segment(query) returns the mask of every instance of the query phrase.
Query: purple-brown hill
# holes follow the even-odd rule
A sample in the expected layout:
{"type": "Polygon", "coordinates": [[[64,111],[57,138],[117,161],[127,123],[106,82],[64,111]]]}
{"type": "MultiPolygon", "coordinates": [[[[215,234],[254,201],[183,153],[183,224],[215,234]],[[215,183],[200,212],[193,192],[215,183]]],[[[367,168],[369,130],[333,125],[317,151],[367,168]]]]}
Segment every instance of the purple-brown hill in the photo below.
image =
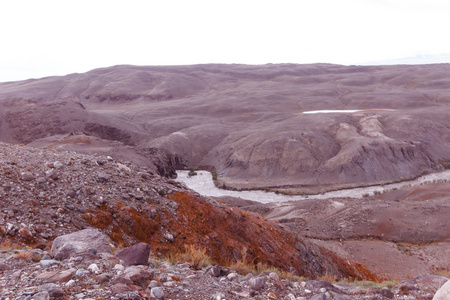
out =
{"type": "Polygon", "coordinates": [[[0,84],[0,140],[5,142],[30,144],[34,146],[72,149],[89,153],[111,154],[153,168],[163,175],[172,176],[175,168],[205,166],[216,167],[220,181],[231,187],[250,188],[271,188],[286,192],[314,192],[342,187],[397,181],[445,168],[450,160],[450,128],[448,123],[450,96],[450,64],[410,66],[345,66],[324,64],[308,65],[283,64],[258,66],[238,65],[209,65],[154,67],[120,66],[98,69],[86,73],[0,84]],[[362,109],[355,113],[303,114],[312,110],[344,110],[362,109]]]}

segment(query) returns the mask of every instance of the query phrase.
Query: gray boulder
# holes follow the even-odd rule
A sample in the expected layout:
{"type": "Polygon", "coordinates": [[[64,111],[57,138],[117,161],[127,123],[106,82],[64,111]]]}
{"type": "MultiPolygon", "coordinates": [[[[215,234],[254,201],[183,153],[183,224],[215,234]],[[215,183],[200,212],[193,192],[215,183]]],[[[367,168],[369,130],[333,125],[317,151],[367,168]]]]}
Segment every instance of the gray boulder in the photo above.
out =
{"type": "Polygon", "coordinates": [[[53,257],[60,260],[65,259],[76,256],[82,253],[87,252],[88,249],[94,248],[100,253],[111,253],[110,240],[107,236],[100,231],[96,229],[86,229],[69,234],[57,237],[54,241],[51,249],[51,253],[53,257]]]}

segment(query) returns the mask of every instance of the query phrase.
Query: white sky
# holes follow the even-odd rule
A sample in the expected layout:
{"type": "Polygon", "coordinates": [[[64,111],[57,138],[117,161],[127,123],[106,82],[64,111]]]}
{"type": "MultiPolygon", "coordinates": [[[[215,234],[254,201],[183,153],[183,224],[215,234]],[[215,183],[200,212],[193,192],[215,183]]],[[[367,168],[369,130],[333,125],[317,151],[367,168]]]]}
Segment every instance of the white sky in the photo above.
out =
{"type": "Polygon", "coordinates": [[[225,0],[125,0],[121,1],[107,0],[0,0],[0,82],[87,71],[95,68],[121,64],[150,65],[166,65],[212,63],[237,63],[254,64],[277,63],[318,63],[357,64],[427,54],[439,54],[450,53],[450,39],[447,32],[450,27],[450,1],[446,0],[225,0]]]}

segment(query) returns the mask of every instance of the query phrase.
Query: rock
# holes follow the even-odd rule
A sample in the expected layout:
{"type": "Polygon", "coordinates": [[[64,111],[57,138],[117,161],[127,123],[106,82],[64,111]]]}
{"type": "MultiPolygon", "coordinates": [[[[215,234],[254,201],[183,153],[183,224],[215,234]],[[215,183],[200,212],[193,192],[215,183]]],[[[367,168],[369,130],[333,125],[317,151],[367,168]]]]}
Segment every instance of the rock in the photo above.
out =
{"type": "Polygon", "coordinates": [[[56,160],[53,164],[53,166],[55,169],[59,169],[63,167],[63,164],[61,162],[57,161],[56,160]]]}
{"type": "Polygon", "coordinates": [[[135,245],[134,245],[123,250],[117,253],[115,256],[123,261],[125,266],[136,265],[147,265],[148,263],[148,259],[150,252],[150,246],[147,244],[143,243],[139,243],[135,245]]]}
{"type": "Polygon", "coordinates": [[[215,277],[219,277],[228,275],[229,271],[228,269],[223,268],[220,266],[214,266],[210,268],[209,271],[208,271],[211,276],[215,277]]]}
{"type": "Polygon", "coordinates": [[[58,282],[63,283],[68,281],[73,277],[77,270],[73,269],[69,269],[69,270],[62,271],[58,271],[46,272],[40,274],[35,278],[41,280],[45,282],[58,282]]]}
{"type": "Polygon", "coordinates": [[[105,274],[100,274],[93,277],[94,281],[96,281],[98,283],[103,283],[107,282],[111,279],[112,275],[107,273],[105,274]]]}
{"type": "Polygon", "coordinates": [[[155,287],[151,288],[150,298],[151,297],[158,299],[164,299],[164,292],[162,288],[160,287],[155,287]]]}
{"type": "Polygon", "coordinates": [[[274,273],[276,272],[272,272],[268,274],[269,278],[275,281],[279,281],[280,279],[278,275],[279,274],[274,273]]]}
{"type": "Polygon", "coordinates": [[[48,254],[44,254],[41,259],[42,260],[51,260],[51,256],[48,254]]]}
{"type": "Polygon", "coordinates": [[[363,289],[361,287],[344,284],[333,284],[333,286],[337,288],[341,291],[345,293],[354,294],[361,294],[363,293],[363,289]]]}
{"type": "Polygon", "coordinates": [[[83,269],[79,269],[75,272],[75,276],[78,277],[82,277],[86,275],[87,273],[87,271],[83,269]]]}
{"type": "Polygon", "coordinates": [[[248,281],[251,289],[257,291],[263,288],[265,284],[266,280],[266,278],[262,276],[260,277],[258,277],[252,278],[248,281]]]}
{"type": "Polygon", "coordinates": [[[296,300],[296,297],[292,294],[288,294],[287,297],[288,300],[296,300]]]}
{"type": "Polygon", "coordinates": [[[310,299],[313,300],[326,300],[326,295],[322,293],[323,294],[318,294],[311,297],[310,299]]]}
{"type": "Polygon", "coordinates": [[[148,287],[151,288],[158,287],[158,282],[154,280],[152,280],[149,285],[148,287]]]}
{"type": "Polygon", "coordinates": [[[100,270],[97,264],[94,263],[88,266],[88,270],[92,273],[98,274],[100,271],[100,270]]]}
{"type": "Polygon", "coordinates": [[[51,260],[41,260],[40,263],[41,267],[48,267],[54,265],[59,265],[61,261],[53,260],[49,259],[51,260]]]}
{"type": "Polygon", "coordinates": [[[3,271],[11,269],[11,267],[5,263],[4,262],[0,262],[0,271],[3,271]]]}
{"type": "Polygon", "coordinates": [[[396,294],[407,294],[411,291],[418,290],[426,290],[430,291],[435,292],[443,285],[448,281],[448,278],[440,276],[434,275],[420,275],[410,280],[405,280],[400,282],[391,289],[396,294]]]}
{"type": "Polygon", "coordinates": [[[123,293],[117,294],[116,293],[116,298],[120,299],[134,300],[140,300],[142,299],[140,295],[135,292],[128,291],[123,293]]]}
{"type": "Polygon", "coordinates": [[[21,179],[24,181],[30,181],[34,180],[35,176],[30,172],[25,172],[21,173],[21,179]]]}
{"type": "Polygon", "coordinates": [[[97,173],[97,178],[99,182],[105,182],[109,180],[110,179],[110,175],[109,175],[105,172],[102,171],[97,173]]]}
{"type": "Polygon", "coordinates": [[[130,285],[134,282],[130,281],[132,280],[126,277],[120,276],[116,278],[111,282],[114,284],[123,283],[121,284],[130,285]]]}
{"type": "Polygon", "coordinates": [[[50,296],[48,292],[46,291],[42,292],[41,292],[34,294],[36,295],[33,295],[32,299],[35,300],[49,300],[50,298],[50,296]]]}
{"type": "Polygon", "coordinates": [[[173,235],[169,233],[165,233],[164,236],[164,237],[167,241],[172,242],[174,241],[174,237],[173,235]]]}
{"type": "Polygon", "coordinates": [[[70,280],[69,281],[65,283],[65,286],[70,288],[75,286],[76,284],[75,280],[72,279],[70,280]]]}
{"type": "Polygon", "coordinates": [[[32,241],[34,240],[34,236],[33,235],[30,231],[30,230],[24,227],[23,227],[19,229],[19,233],[22,237],[28,241],[32,241]]]}
{"type": "Polygon", "coordinates": [[[97,251],[98,252],[96,248],[90,248],[86,250],[88,251],[86,252],[88,252],[94,255],[97,255],[97,251]]]}
{"type": "Polygon", "coordinates": [[[149,270],[148,267],[143,266],[139,265],[140,266],[131,266],[125,269],[124,272],[123,276],[130,279],[133,283],[134,284],[142,287],[145,288],[147,287],[149,282],[153,279],[154,275],[154,272],[149,270]]]}
{"type": "Polygon", "coordinates": [[[118,283],[113,285],[110,287],[112,293],[114,294],[118,294],[123,293],[128,291],[132,291],[132,289],[127,285],[122,283],[118,283]]]}
{"type": "Polygon", "coordinates": [[[209,272],[211,275],[211,276],[215,277],[219,277],[221,272],[221,267],[219,266],[212,266],[214,267],[210,268],[209,272]]]}
{"type": "Polygon", "coordinates": [[[100,231],[96,229],[86,229],[69,234],[57,237],[54,241],[51,249],[51,253],[53,257],[60,260],[75,256],[87,251],[88,249],[93,248],[97,249],[98,252],[103,253],[111,253],[110,241],[109,238],[100,231]]]}
{"type": "Polygon", "coordinates": [[[237,273],[231,273],[227,275],[227,279],[230,281],[238,282],[239,281],[239,277],[237,273]]]}
{"type": "MultiPolygon", "coordinates": [[[[342,294],[338,294],[334,293],[333,296],[333,300],[352,300],[352,296],[342,294]]],[[[327,299],[331,297],[327,296],[330,294],[328,293],[326,293],[327,297],[327,299]]],[[[369,296],[367,296],[363,299],[365,299],[369,296]]],[[[378,296],[376,296],[377,298],[378,300],[378,296]]]]}
{"type": "Polygon", "coordinates": [[[311,280],[306,282],[306,287],[311,290],[319,290],[322,288],[324,288],[328,290],[335,290],[334,286],[329,282],[324,280],[311,280]]]}
{"type": "Polygon", "coordinates": [[[450,280],[449,280],[442,286],[441,286],[434,296],[433,299],[434,300],[446,300],[450,299],[450,280]]]}
{"type": "Polygon", "coordinates": [[[387,298],[389,299],[393,299],[394,297],[394,293],[392,291],[385,287],[386,288],[383,288],[377,291],[376,293],[382,295],[382,296],[387,298]]]}
{"type": "Polygon", "coordinates": [[[56,298],[64,296],[64,291],[57,285],[53,283],[48,283],[38,287],[38,291],[41,292],[48,292],[50,298],[56,298]]]}

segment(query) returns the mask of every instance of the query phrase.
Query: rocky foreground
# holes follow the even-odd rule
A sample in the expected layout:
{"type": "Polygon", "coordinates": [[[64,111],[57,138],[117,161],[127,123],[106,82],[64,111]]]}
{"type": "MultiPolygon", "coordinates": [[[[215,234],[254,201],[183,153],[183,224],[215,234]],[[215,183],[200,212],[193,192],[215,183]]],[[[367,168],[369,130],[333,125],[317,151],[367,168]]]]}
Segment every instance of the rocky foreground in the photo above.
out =
{"type": "Polygon", "coordinates": [[[50,251],[2,249],[0,253],[0,300],[11,299],[37,300],[54,299],[239,299],[286,299],[290,300],[323,299],[450,299],[450,285],[446,284],[434,298],[436,291],[449,280],[444,277],[429,275],[419,276],[411,280],[403,281],[391,288],[362,287],[355,285],[333,283],[323,280],[302,280],[298,277],[285,278],[281,279],[276,272],[265,272],[258,274],[239,274],[232,270],[215,265],[211,265],[201,268],[189,262],[180,261],[173,264],[159,259],[149,258],[150,246],[144,243],[140,243],[112,254],[109,238],[97,229],[86,229],[56,238],[50,251]]]}

